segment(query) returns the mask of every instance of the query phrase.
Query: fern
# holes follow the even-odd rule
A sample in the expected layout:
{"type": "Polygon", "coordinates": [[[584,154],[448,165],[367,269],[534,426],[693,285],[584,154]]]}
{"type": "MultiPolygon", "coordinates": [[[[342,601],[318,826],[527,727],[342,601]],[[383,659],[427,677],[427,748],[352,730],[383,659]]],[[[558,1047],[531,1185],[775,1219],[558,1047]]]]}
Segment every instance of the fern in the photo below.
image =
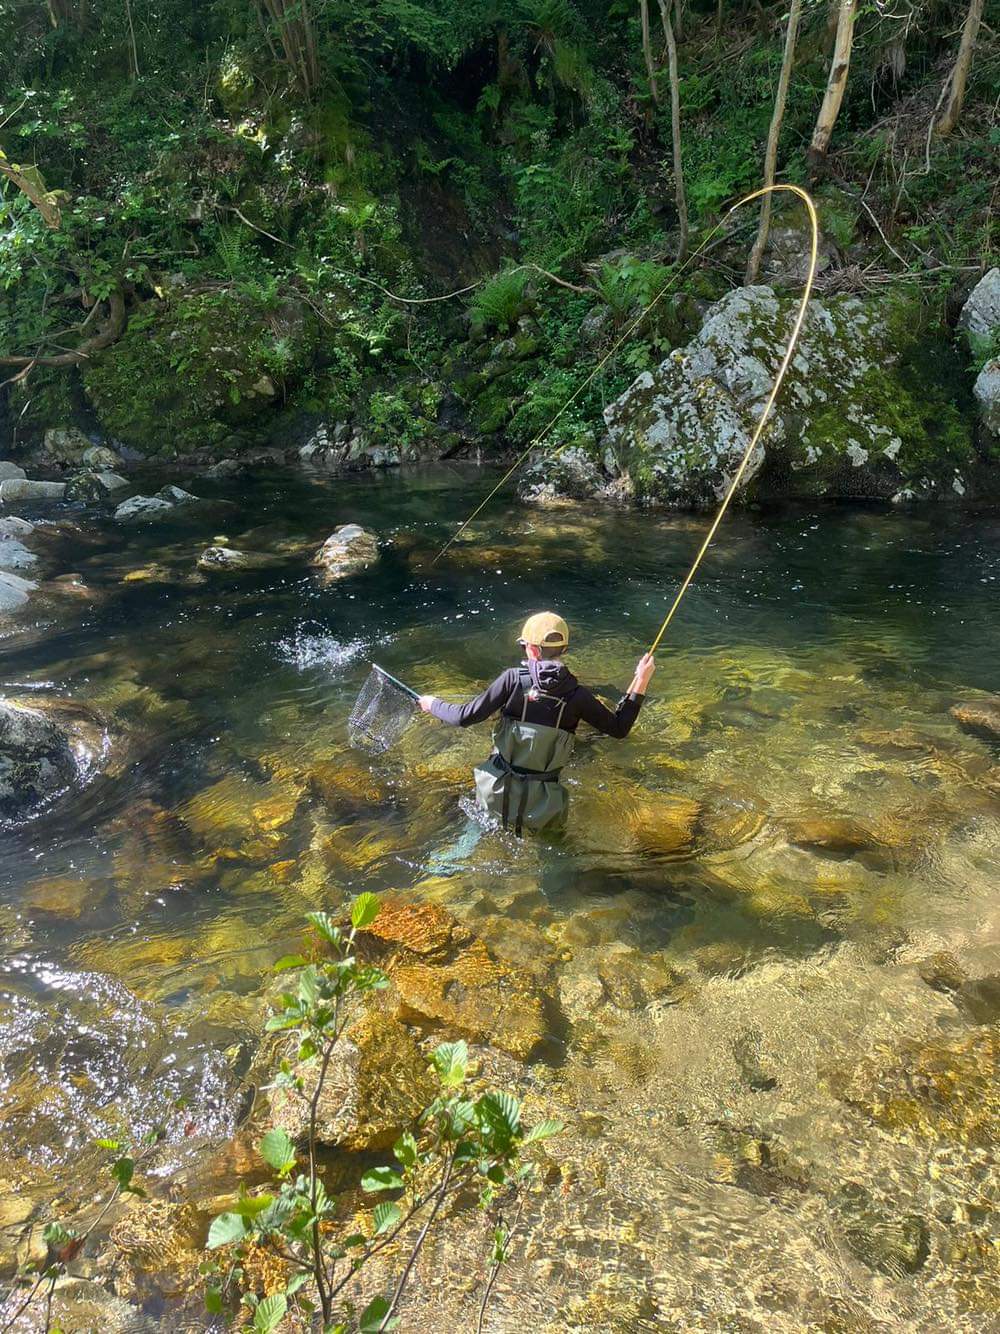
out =
{"type": "Polygon", "coordinates": [[[521,311],[528,274],[522,271],[512,270],[501,273],[478,289],[472,298],[470,304],[473,326],[479,331],[491,328],[508,329],[513,325],[521,311]]]}

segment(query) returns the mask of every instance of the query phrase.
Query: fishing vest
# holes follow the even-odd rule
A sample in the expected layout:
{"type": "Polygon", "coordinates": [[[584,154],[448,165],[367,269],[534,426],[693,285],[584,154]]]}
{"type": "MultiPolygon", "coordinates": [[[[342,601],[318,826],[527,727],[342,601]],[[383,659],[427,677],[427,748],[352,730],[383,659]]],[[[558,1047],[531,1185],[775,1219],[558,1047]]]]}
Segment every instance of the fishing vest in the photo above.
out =
{"type": "MultiPolygon", "coordinates": [[[[570,796],[559,780],[562,769],[573,755],[575,735],[560,727],[567,700],[534,688],[529,672],[521,670],[519,678],[522,702],[521,715],[503,712],[493,732],[493,754],[474,771],[478,806],[500,820],[504,828],[512,826],[519,837],[525,827],[534,830],[560,825],[565,822],[570,796]],[[532,702],[542,699],[551,702],[555,713],[554,725],[526,721],[529,693],[532,702]]],[[[516,688],[504,707],[509,710],[516,694],[516,688]]]]}

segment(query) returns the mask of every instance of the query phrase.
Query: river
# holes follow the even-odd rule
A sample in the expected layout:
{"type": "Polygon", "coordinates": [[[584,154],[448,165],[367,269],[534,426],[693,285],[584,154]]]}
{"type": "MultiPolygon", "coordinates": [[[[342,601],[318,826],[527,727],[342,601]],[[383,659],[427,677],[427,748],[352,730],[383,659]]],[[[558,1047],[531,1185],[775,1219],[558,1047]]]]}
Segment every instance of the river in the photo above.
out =
{"type": "MultiPolygon", "coordinates": [[[[537,510],[498,500],[436,566],[429,558],[490,483],[489,473],[445,466],[356,477],[277,475],[193,487],[211,500],[140,528],[87,520],[75,566],[91,600],[3,645],[3,693],[68,697],[103,721],[106,752],[82,785],[0,843],[0,1191],[5,1255],[30,1221],[71,1207],[99,1188],[97,1136],[167,1126],[157,1189],[213,1195],[233,1183],[230,1141],[246,1108],[245,1078],[260,1038],[267,967],[300,941],[302,914],[370,888],[443,905],[538,982],[558,1016],[534,1063],[502,1066],[535,1106],[573,1126],[554,1150],[561,1182],[533,1202],[521,1249],[503,1277],[489,1328],[590,1331],[1000,1329],[995,1133],[1000,1129],[1000,768],[995,747],[959,728],[949,707],[998,688],[1000,519],[944,509],[803,508],[733,513],[664,642],[649,698],[629,741],[581,738],[572,774],[571,826],[555,843],[482,833],[463,808],[467,772],[489,738],[416,718],[398,748],[373,761],[347,747],[346,716],[373,658],[420,690],[464,699],[515,658],[515,634],[526,612],[552,606],[572,625],[571,666],[613,700],[655,631],[697,545],[702,518],[579,508],[537,510]],[[373,529],[384,544],[379,562],[349,580],[323,584],[308,560],[331,530],[349,520],[373,529]],[[199,574],[197,555],[216,538],[280,558],[263,569],[199,574]]],[[[463,1296],[426,1276],[415,1286],[406,1330],[463,1328],[463,1296]]],[[[177,1329],[183,1304],[161,1255],[133,1296],[154,1328],[177,1329]]],[[[470,1256],[440,1242],[432,1269],[460,1273],[470,1256]]]]}

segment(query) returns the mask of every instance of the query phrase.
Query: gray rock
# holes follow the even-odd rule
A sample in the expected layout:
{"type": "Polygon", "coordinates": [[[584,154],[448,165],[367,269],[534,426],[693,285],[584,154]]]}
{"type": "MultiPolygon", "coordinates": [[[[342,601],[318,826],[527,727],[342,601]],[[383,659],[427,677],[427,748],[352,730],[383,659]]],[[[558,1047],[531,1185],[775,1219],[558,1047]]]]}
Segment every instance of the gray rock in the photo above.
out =
{"type": "Polygon", "coordinates": [[[0,702],[0,817],[21,819],[71,784],[77,776],[78,768],[67,733],[42,712],[9,700],[0,702]]]}
{"type": "Polygon", "coordinates": [[[561,452],[553,458],[539,460],[526,471],[520,490],[521,498],[527,502],[542,506],[564,506],[568,501],[593,498],[605,489],[607,480],[603,475],[600,467],[584,448],[574,446],[561,452]]]}
{"type": "Polygon", "coordinates": [[[28,521],[15,516],[7,516],[0,519],[0,539],[11,538],[21,539],[30,536],[35,530],[35,525],[28,521]]]}
{"type": "Polygon", "coordinates": [[[5,571],[28,569],[37,564],[38,557],[16,537],[0,537],[0,569],[5,571]]]}
{"type": "MultiPolygon", "coordinates": [[[[700,331],[686,346],[671,353],[654,372],[644,372],[604,413],[608,429],[603,458],[610,493],[693,507],[717,504],[744,454],[772,386],[796,304],[793,298],[780,298],[767,286],[738,287],[710,308],[700,331]]],[[[896,459],[904,444],[865,399],[863,376],[887,363],[885,322],[877,309],[851,297],[813,301],[783,394],[748,468],[743,484],[751,482],[768,459],[772,491],[791,494],[894,495],[904,478],[896,459]]]]}
{"type": "Polygon", "coordinates": [[[89,447],[83,454],[81,461],[86,468],[97,472],[106,471],[113,471],[122,466],[122,460],[116,451],[106,446],[98,445],[89,447]]]}
{"type": "Polygon", "coordinates": [[[67,483],[66,499],[90,503],[106,501],[117,492],[128,488],[129,484],[127,480],[118,474],[110,471],[92,471],[79,474],[67,483]]]}
{"type": "Polygon", "coordinates": [[[239,460],[232,458],[228,458],[219,461],[206,470],[204,476],[209,479],[216,480],[223,480],[240,475],[244,470],[244,464],[239,460]]]}
{"type": "Polygon", "coordinates": [[[0,503],[4,505],[21,501],[58,501],[64,498],[66,487],[65,483],[12,478],[0,482],[0,503]]]}
{"type": "Polygon", "coordinates": [[[27,475],[24,469],[10,461],[0,460],[0,481],[12,479],[25,479],[27,475]]]}
{"type": "Polygon", "coordinates": [[[162,487],[156,494],[156,498],[175,506],[197,502],[198,497],[173,484],[162,487]]]}
{"type": "Polygon", "coordinates": [[[34,531],[34,525],[13,515],[0,519],[0,569],[9,571],[29,568],[37,563],[38,556],[23,543],[34,531]]]}
{"type": "Polygon", "coordinates": [[[84,454],[91,448],[91,442],[83,432],[75,427],[55,427],[46,431],[42,448],[45,455],[54,462],[65,464],[77,464],[82,462],[84,454]]]}
{"type": "Polygon", "coordinates": [[[983,367],[974,384],[974,395],[978,403],[981,420],[988,434],[996,440],[1000,440],[1000,358],[994,358],[983,367]]]}
{"type": "Polygon", "coordinates": [[[163,517],[173,511],[175,506],[170,502],[157,496],[153,497],[138,495],[125,501],[117,507],[114,513],[115,520],[122,522],[144,521],[163,517]]]}
{"type": "Polygon", "coordinates": [[[230,571],[265,568],[278,563],[278,558],[267,553],[247,552],[221,545],[213,545],[204,550],[198,560],[198,568],[209,571],[230,571]]]}
{"type": "Polygon", "coordinates": [[[37,585],[33,582],[6,570],[0,570],[0,613],[15,611],[23,607],[28,601],[32,592],[37,589],[37,585]]]}
{"type": "Polygon", "coordinates": [[[378,560],[378,540],[375,535],[356,524],[346,524],[340,526],[327,540],[316,554],[313,564],[321,568],[328,579],[341,579],[356,573],[378,560]]]}
{"type": "Polygon", "coordinates": [[[1000,324],[1000,268],[994,267],[985,274],[972,291],[963,308],[958,320],[959,326],[974,336],[985,338],[990,337],[1000,324]]]}

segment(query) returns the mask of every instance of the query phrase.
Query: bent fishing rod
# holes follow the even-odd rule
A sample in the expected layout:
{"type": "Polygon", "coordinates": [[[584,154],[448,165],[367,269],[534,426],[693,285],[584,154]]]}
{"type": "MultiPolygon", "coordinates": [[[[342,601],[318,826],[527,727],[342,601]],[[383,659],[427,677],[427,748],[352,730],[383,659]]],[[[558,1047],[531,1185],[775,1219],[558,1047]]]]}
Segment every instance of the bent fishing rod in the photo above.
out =
{"type": "MultiPolygon", "coordinates": [[[[756,190],[734,203],[696,249],[681,265],[542,428],[487,495],[460,525],[431,561],[432,567],[449,550],[548,435],[561,416],[585,391],[604,367],[633,335],[647,317],[739,209],[756,200],[780,192],[789,193],[801,199],[807,210],[811,229],[809,266],[799,305],[785,351],[760,417],[705,537],[648,651],[655,654],[695,576],[745,475],[771,413],[799,341],[816,274],[819,236],[817,209],[810,195],[799,186],[787,183],[775,183],[756,190]]],[[[572,442],[567,442],[553,451],[550,457],[556,458],[572,442]]]]}

